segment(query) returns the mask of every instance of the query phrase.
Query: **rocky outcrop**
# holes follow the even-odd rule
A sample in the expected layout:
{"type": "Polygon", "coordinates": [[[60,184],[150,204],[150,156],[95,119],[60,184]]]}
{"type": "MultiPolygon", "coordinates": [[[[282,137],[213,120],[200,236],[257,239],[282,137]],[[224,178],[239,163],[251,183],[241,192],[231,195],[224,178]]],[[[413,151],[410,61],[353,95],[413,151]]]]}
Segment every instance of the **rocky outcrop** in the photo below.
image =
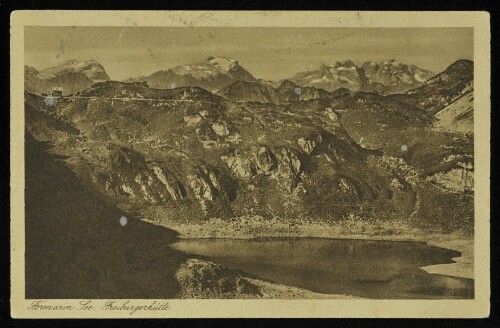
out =
{"type": "Polygon", "coordinates": [[[186,195],[183,185],[176,179],[172,172],[167,169],[163,168],[159,166],[153,165],[153,171],[156,176],[163,184],[165,186],[171,197],[175,201],[183,199],[186,195]]]}
{"type": "Polygon", "coordinates": [[[237,155],[225,156],[222,158],[237,177],[248,179],[258,175],[266,176],[277,181],[278,185],[288,192],[293,191],[298,185],[301,179],[303,172],[303,165],[297,155],[296,151],[283,147],[279,147],[272,149],[267,146],[262,146],[255,150],[255,154],[254,158],[237,155]]]}
{"type": "Polygon", "coordinates": [[[259,288],[244,277],[239,272],[227,268],[213,262],[194,259],[189,259],[182,264],[176,273],[176,278],[181,287],[181,298],[255,298],[261,295],[259,288]]]}
{"type": "Polygon", "coordinates": [[[276,160],[275,156],[267,146],[261,146],[256,153],[255,157],[257,169],[258,169],[259,173],[268,174],[276,167],[276,160]]]}
{"type": "Polygon", "coordinates": [[[331,187],[335,188],[338,193],[352,199],[353,198],[359,199],[358,195],[357,190],[353,182],[348,178],[344,176],[339,176],[337,179],[337,183],[333,186],[331,187]]]}
{"type": "Polygon", "coordinates": [[[303,168],[302,164],[300,160],[295,152],[289,149],[282,147],[275,150],[275,155],[278,163],[277,168],[273,176],[278,179],[279,184],[286,190],[293,191],[297,187],[301,180],[301,176],[303,172],[303,168]]]}
{"type": "Polygon", "coordinates": [[[338,122],[339,118],[338,116],[332,108],[329,107],[324,110],[324,114],[332,121],[334,122],[338,122]]]}
{"type": "Polygon", "coordinates": [[[250,159],[235,154],[228,156],[223,156],[222,159],[228,166],[236,176],[243,178],[249,178],[253,177],[256,173],[256,166],[254,162],[250,159]]]}
{"type": "Polygon", "coordinates": [[[222,182],[215,171],[205,166],[201,165],[195,168],[195,173],[189,174],[187,178],[194,197],[198,200],[201,207],[204,212],[207,213],[218,204],[225,204],[229,201],[228,194],[222,184],[222,182]]]}
{"type": "Polygon", "coordinates": [[[224,122],[215,122],[211,125],[212,129],[217,135],[222,137],[225,136],[229,135],[230,133],[229,127],[227,123],[227,122],[222,121],[224,122]]]}
{"type": "Polygon", "coordinates": [[[314,150],[323,140],[321,135],[317,135],[310,138],[308,138],[302,137],[298,139],[298,143],[302,150],[308,154],[311,154],[314,150]]]}
{"type": "Polygon", "coordinates": [[[450,191],[458,193],[468,192],[472,192],[474,189],[474,175],[473,164],[464,162],[458,162],[453,168],[435,173],[427,177],[427,180],[436,184],[450,191]]]}
{"type": "Polygon", "coordinates": [[[474,129],[474,100],[473,81],[470,81],[468,85],[464,88],[463,93],[460,97],[435,114],[436,119],[435,126],[442,129],[462,133],[473,133],[474,129]]]}
{"type": "Polygon", "coordinates": [[[147,163],[144,156],[133,150],[115,145],[108,145],[107,159],[109,171],[98,173],[95,178],[96,182],[100,185],[107,191],[116,195],[125,196],[142,199],[154,204],[165,203],[171,201],[179,201],[186,197],[186,192],[184,187],[178,178],[167,168],[161,163],[147,163]]]}

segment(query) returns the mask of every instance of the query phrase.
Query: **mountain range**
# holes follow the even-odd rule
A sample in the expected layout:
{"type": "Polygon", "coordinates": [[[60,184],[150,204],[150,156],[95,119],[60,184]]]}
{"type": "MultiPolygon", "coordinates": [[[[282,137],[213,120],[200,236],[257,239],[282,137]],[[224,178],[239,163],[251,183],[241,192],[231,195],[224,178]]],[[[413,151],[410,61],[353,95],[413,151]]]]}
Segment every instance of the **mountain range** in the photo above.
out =
{"type": "MultiPolygon", "coordinates": [[[[159,88],[169,88],[173,86],[199,86],[211,91],[219,91],[235,82],[252,82],[276,87],[289,80],[301,87],[311,87],[328,91],[333,91],[340,88],[344,88],[354,91],[375,91],[386,94],[406,91],[420,85],[433,75],[433,73],[413,65],[407,65],[391,60],[383,62],[366,62],[359,67],[349,60],[337,62],[332,66],[322,64],[318,70],[297,73],[292,77],[283,81],[267,83],[254,77],[235,60],[221,57],[208,57],[207,59],[199,63],[180,66],[155,72],[149,75],[127,80],[132,82],[145,81],[152,87],[159,88]]],[[[267,95],[262,98],[268,100],[267,95]]]]}
{"type": "MultiPolygon", "coordinates": [[[[213,92],[218,92],[235,82],[243,81],[269,85],[275,88],[286,82],[285,86],[292,82],[303,88],[308,87],[325,90],[330,92],[343,88],[353,91],[373,91],[381,94],[402,93],[421,85],[434,74],[417,66],[400,63],[392,59],[384,62],[365,62],[361,66],[357,66],[350,60],[338,62],[331,66],[322,64],[318,70],[298,73],[288,79],[277,82],[265,81],[256,78],[239,64],[237,60],[228,58],[211,56],[200,62],[175,67],[165,70],[157,71],[149,75],[126,79],[125,82],[145,82],[153,88],[172,88],[186,86],[198,86],[213,92]]],[[[94,60],[79,62],[75,60],[70,60],[58,66],[39,71],[32,67],[25,66],[26,89],[34,93],[45,92],[53,86],[62,86],[66,94],[72,93],[88,88],[91,84],[102,81],[111,80],[102,66],[94,60]]]]}
{"type": "Polygon", "coordinates": [[[332,66],[322,64],[318,70],[298,73],[291,78],[292,81],[302,86],[310,86],[324,89],[328,91],[333,91],[340,88],[345,88],[354,91],[375,91],[382,94],[402,92],[406,91],[424,83],[427,79],[433,76],[432,72],[416,67],[418,66],[403,64],[392,59],[384,62],[365,62],[359,67],[349,60],[337,62],[332,66]]]}
{"type": "Polygon", "coordinates": [[[237,81],[218,91],[217,94],[229,100],[240,102],[275,103],[280,104],[291,102],[308,100],[320,98],[331,98],[333,94],[325,90],[312,87],[302,87],[289,80],[284,80],[278,87],[274,88],[268,84],[264,84],[259,82],[255,82],[237,81]]]}
{"type": "MultiPolygon", "coordinates": [[[[94,61],[90,66],[67,62],[62,68],[39,72],[26,68],[26,83],[35,83],[28,89],[25,98],[27,133],[37,140],[51,144],[51,152],[65,158],[65,164],[89,188],[124,210],[164,226],[201,221],[215,217],[226,220],[252,215],[268,219],[275,217],[332,222],[356,215],[363,219],[369,218],[397,219],[419,227],[438,227],[443,229],[470,228],[473,223],[469,195],[473,190],[473,139],[470,133],[472,121],[473,62],[459,61],[424,82],[419,72],[412,75],[418,86],[401,94],[387,94],[342,88],[330,91],[285,80],[275,87],[254,78],[236,62],[211,57],[202,63],[166,71],[168,76],[184,76],[183,84],[192,79],[194,85],[180,86],[181,80],[138,80],[134,82],[104,81],[110,78],[94,61]],[[45,90],[36,84],[40,80],[65,81],[64,76],[82,75],[92,82],[92,86],[79,90],[77,97],[56,97],[55,103],[47,103],[43,97],[30,90],[45,90]],[[166,88],[154,88],[151,83],[165,83],[166,88]],[[197,83],[203,82],[208,91],[197,83]]],[[[374,67],[363,83],[373,84],[371,78],[385,69],[374,67]]],[[[350,72],[366,71],[345,62],[335,68],[351,67],[350,72]]]]}
{"type": "Polygon", "coordinates": [[[150,87],[157,88],[167,88],[189,86],[198,86],[206,89],[210,91],[216,91],[221,89],[236,81],[241,81],[256,82],[257,80],[235,60],[226,58],[210,56],[202,62],[175,67],[167,70],[161,70],[153,73],[147,76],[143,76],[136,78],[128,79],[127,82],[147,82],[150,87]]]}

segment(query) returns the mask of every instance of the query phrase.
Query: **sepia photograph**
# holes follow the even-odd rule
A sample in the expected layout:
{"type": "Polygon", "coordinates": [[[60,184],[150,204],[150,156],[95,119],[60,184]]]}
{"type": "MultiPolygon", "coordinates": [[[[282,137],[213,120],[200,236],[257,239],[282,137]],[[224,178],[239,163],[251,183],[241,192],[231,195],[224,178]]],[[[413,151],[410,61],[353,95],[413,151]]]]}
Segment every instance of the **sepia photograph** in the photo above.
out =
{"type": "MultiPolygon", "coordinates": [[[[33,312],[51,309],[50,300],[107,300],[99,308],[137,311],[130,300],[354,300],[474,300],[477,295],[476,266],[477,216],[475,175],[477,138],[475,131],[475,68],[477,58],[474,27],[258,26],[149,26],[128,21],[123,26],[69,25],[23,25],[22,116],[24,194],[24,254],[23,297],[33,312]]],[[[150,307],[162,306],[162,301],[154,301],[150,307]]]]}

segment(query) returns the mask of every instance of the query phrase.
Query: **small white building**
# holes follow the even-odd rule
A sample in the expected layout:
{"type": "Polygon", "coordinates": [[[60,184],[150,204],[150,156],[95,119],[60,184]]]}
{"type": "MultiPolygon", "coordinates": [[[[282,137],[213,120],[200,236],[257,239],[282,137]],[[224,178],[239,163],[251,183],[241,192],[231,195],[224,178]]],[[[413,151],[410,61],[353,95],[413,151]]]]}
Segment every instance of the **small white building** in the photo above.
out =
{"type": "Polygon", "coordinates": [[[61,87],[53,87],[52,90],[51,95],[54,96],[62,96],[63,94],[63,88],[61,87]]]}

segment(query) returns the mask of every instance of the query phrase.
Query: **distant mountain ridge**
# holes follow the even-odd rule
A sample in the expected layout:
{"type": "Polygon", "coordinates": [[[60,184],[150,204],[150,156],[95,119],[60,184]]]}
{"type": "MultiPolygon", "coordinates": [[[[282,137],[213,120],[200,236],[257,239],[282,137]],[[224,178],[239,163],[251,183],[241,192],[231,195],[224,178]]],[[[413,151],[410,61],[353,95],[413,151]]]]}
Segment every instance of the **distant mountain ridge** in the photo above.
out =
{"type": "Polygon", "coordinates": [[[308,100],[321,98],[326,99],[333,97],[333,94],[325,90],[312,87],[301,87],[289,80],[284,80],[278,87],[274,88],[268,84],[259,83],[255,82],[237,81],[217,92],[217,94],[229,100],[239,102],[251,102],[268,103],[283,104],[289,102],[308,100]]]}
{"type": "Polygon", "coordinates": [[[99,82],[103,81],[110,80],[110,78],[101,64],[94,60],[82,61],[78,61],[74,59],[73,60],[69,60],[62,64],[57,66],[40,71],[38,77],[41,79],[50,79],[58,75],[64,74],[69,72],[82,73],[90,79],[95,82],[99,82]]]}
{"type": "Polygon", "coordinates": [[[321,65],[318,70],[301,72],[295,74],[290,80],[301,86],[309,86],[323,89],[329,91],[333,91],[343,87],[355,91],[359,91],[366,88],[368,80],[363,69],[358,67],[350,60],[340,62],[336,62],[332,67],[325,64],[321,65]]]}
{"type": "Polygon", "coordinates": [[[177,66],[172,68],[155,72],[149,75],[125,80],[127,82],[146,82],[151,86],[157,88],[169,88],[177,86],[198,86],[214,92],[219,91],[237,81],[253,82],[272,86],[276,89],[283,81],[288,80],[302,87],[313,87],[317,89],[323,89],[330,92],[340,88],[344,88],[354,91],[373,91],[383,94],[403,92],[423,84],[426,80],[434,75],[432,72],[415,66],[398,62],[393,59],[383,62],[365,62],[359,67],[350,60],[338,61],[333,65],[322,64],[318,70],[308,71],[296,73],[293,77],[280,81],[265,81],[257,79],[235,60],[230,58],[216,57],[211,56],[201,62],[177,66]]]}
{"type": "MultiPolygon", "coordinates": [[[[153,89],[175,89],[179,92],[185,92],[184,87],[200,88],[194,92],[204,99],[210,99],[213,94],[235,102],[251,102],[281,105],[299,101],[322,100],[327,101],[356,92],[374,92],[392,99],[426,111],[435,117],[437,128],[463,133],[471,133],[473,129],[473,62],[469,60],[458,60],[441,73],[435,75],[414,65],[403,64],[393,60],[381,62],[365,62],[359,67],[349,60],[337,62],[332,66],[322,65],[318,70],[296,73],[293,78],[271,83],[257,79],[233,59],[220,57],[208,57],[202,62],[174,67],[165,71],[158,71],[146,77],[127,80],[136,83],[126,89],[127,97],[135,97],[131,90],[153,89]]],[[[95,84],[109,81],[110,78],[101,64],[94,60],[83,61],[69,60],[57,66],[39,71],[33,67],[25,66],[25,92],[37,94],[49,94],[54,87],[62,87],[64,95],[85,91],[95,84]]],[[[104,90],[102,86],[91,89],[95,93],[104,90]]],[[[368,96],[359,95],[361,102],[368,96]]],[[[116,88],[121,88],[121,84],[113,84],[116,88]]]]}
{"type": "Polygon", "coordinates": [[[429,78],[433,76],[432,72],[418,67],[414,65],[409,65],[397,62],[393,59],[383,62],[365,62],[359,67],[350,60],[338,61],[332,66],[322,64],[318,70],[302,72],[295,74],[290,80],[301,86],[311,86],[324,89],[328,91],[333,91],[340,88],[344,88],[354,91],[375,91],[381,94],[403,92],[422,84],[429,78]]]}
{"type": "Polygon", "coordinates": [[[63,94],[71,94],[89,88],[95,83],[110,80],[110,78],[101,64],[94,60],[84,61],[70,60],[59,65],[39,71],[33,67],[25,66],[25,91],[38,94],[43,93],[50,93],[53,87],[63,87],[63,94]]]}
{"type": "Polygon", "coordinates": [[[425,82],[435,74],[433,72],[420,68],[415,65],[401,63],[393,59],[383,62],[365,62],[362,66],[371,84],[379,83],[383,85],[385,89],[385,93],[403,92],[425,82]]]}
{"type": "Polygon", "coordinates": [[[149,86],[156,88],[167,88],[189,86],[198,86],[206,89],[210,91],[217,91],[227,86],[236,81],[240,81],[257,82],[257,79],[241,66],[236,60],[222,57],[214,57],[210,56],[203,61],[198,63],[183,65],[175,67],[170,69],[158,71],[146,76],[128,79],[127,81],[141,82],[143,81],[147,82],[149,86]]]}
{"type": "MultiPolygon", "coordinates": [[[[433,76],[432,72],[413,65],[402,64],[392,59],[384,62],[366,62],[358,66],[350,60],[340,61],[331,66],[322,64],[318,70],[299,72],[291,78],[276,82],[259,80],[239,64],[237,60],[229,58],[211,56],[200,62],[177,66],[169,69],[157,71],[149,75],[126,79],[125,82],[146,82],[150,87],[165,89],[188,86],[197,86],[213,92],[218,92],[238,81],[252,82],[272,86],[276,89],[285,81],[290,81],[302,88],[309,87],[326,90],[330,92],[342,88],[354,91],[361,91],[376,92],[380,94],[401,93],[420,86],[428,79],[433,76]]],[[[111,80],[103,66],[94,60],[84,61],[70,60],[60,65],[39,71],[32,67],[25,66],[25,90],[34,93],[49,92],[53,86],[62,86],[65,94],[72,93],[89,88],[93,83],[111,80]]],[[[314,95],[308,95],[312,90],[304,89],[305,95],[298,97],[291,94],[291,98],[314,98],[314,95]]],[[[322,91],[314,91],[315,96],[322,91]]]]}

